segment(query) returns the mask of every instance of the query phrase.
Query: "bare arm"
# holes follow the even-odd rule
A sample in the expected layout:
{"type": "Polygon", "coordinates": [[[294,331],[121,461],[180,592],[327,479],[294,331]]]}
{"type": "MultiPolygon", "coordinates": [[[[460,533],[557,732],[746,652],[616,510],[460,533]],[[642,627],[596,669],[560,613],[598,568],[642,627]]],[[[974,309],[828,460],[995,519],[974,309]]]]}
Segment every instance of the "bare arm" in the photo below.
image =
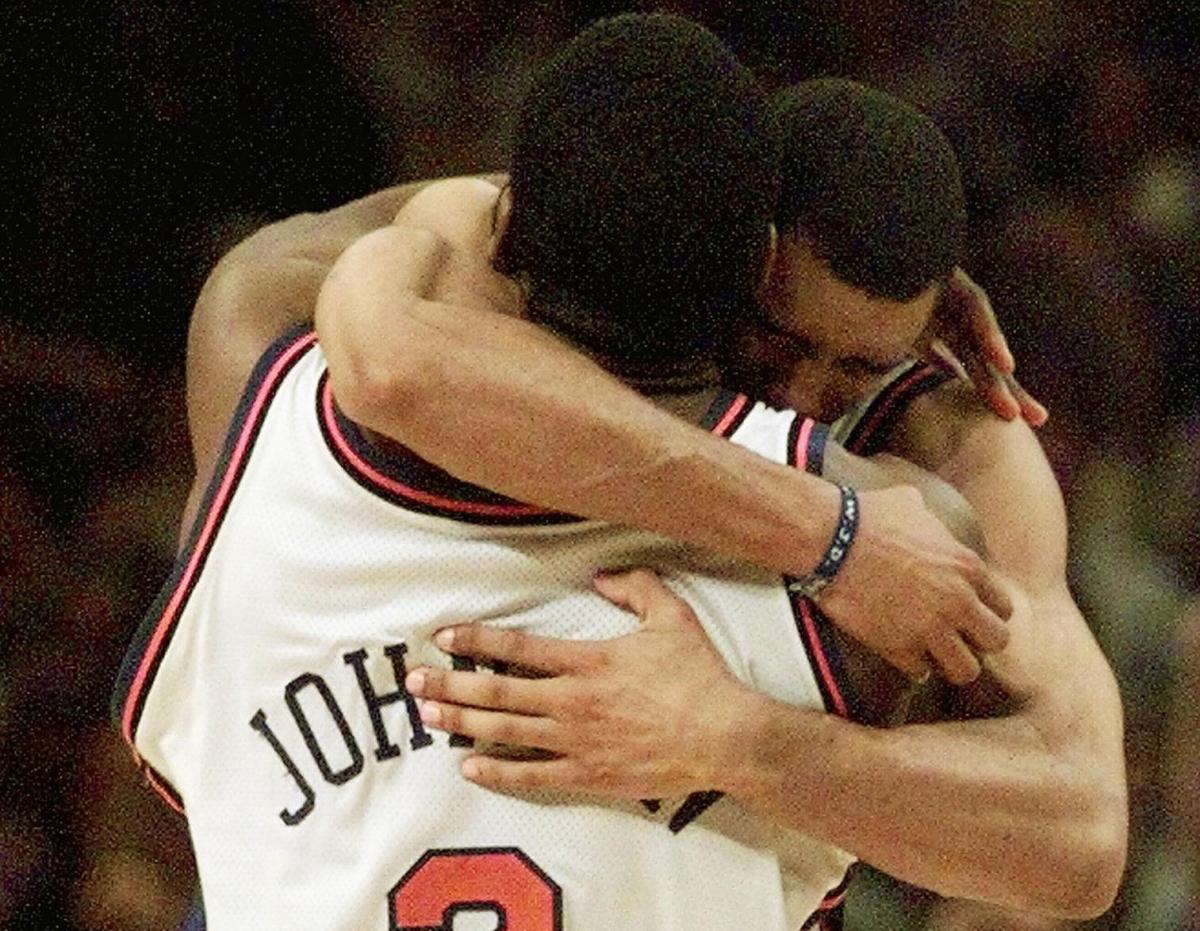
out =
{"type": "Polygon", "coordinates": [[[391,223],[400,207],[429,182],[415,182],[382,190],[326,212],[299,214],[268,226],[241,242],[220,260],[203,285],[190,321],[187,351],[187,390],[188,418],[198,475],[204,478],[215,458],[245,383],[263,351],[289,327],[311,320],[319,287],[340,253],[363,234],[391,223]]]}
{"type": "Polygon", "coordinates": [[[543,747],[559,755],[551,762],[514,762],[475,757],[469,777],[487,785],[567,788],[641,798],[719,787],[761,815],[836,844],[895,876],[949,895],[1076,917],[1094,916],[1109,906],[1120,877],[1125,851],[1125,801],[1120,704],[1112,675],[1062,583],[1065,531],[1058,490],[1027,427],[990,420],[964,443],[950,465],[970,473],[961,486],[979,513],[991,552],[1021,584],[1009,647],[988,662],[989,680],[968,696],[976,715],[1008,715],[877,730],[779,703],[743,688],[726,672],[687,607],[645,572],[604,589],[645,619],[640,632],[602,644],[567,644],[476,627],[455,629],[454,651],[546,669],[556,677],[532,682],[427,669],[412,687],[440,717],[434,726],[487,739],[543,747]],[[978,473],[967,468],[973,456],[982,456],[978,473]],[[519,712],[520,716],[446,703],[519,712]],[[680,655],[690,656],[685,668],[671,659],[680,655]]]}
{"type": "MultiPolygon", "coordinates": [[[[428,296],[441,277],[444,243],[430,231],[397,227],[370,234],[348,250],[328,278],[318,301],[317,326],[335,395],[349,417],[377,432],[401,441],[428,460],[469,481],[545,507],[641,527],[794,575],[811,572],[829,543],[836,522],[838,494],[829,484],[756,456],[667,414],[539,327],[466,300],[451,304],[428,296]]],[[[838,580],[822,596],[827,613],[895,665],[917,677],[928,669],[927,651],[940,663],[951,642],[963,649],[960,632],[989,647],[1002,646],[1008,605],[978,556],[954,540],[909,486],[862,493],[859,535],[838,580]],[[909,591],[902,605],[893,595],[901,586],[909,591]]]]}
{"type": "Polygon", "coordinates": [[[325,212],[298,214],[262,228],[223,256],[204,283],[192,313],[187,342],[187,414],[196,472],[184,513],[181,533],[186,534],[211,476],[233,413],[252,370],[265,349],[288,328],[312,320],[318,291],[335,260],[351,243],[370,231],[390,224],[403,205],[431,182],[419,181],[387,188],[325,212]]]}
{"type": "MultiPolygon", "coordinates": [[[[981,521],[992,560],[1022,587],[1027,607],[1015,612],[1009,648],[985,662],[990,677],[1017,708],[1011,716],[856,733],[851,740],[835,739],[835,721],[795,727],[787,710],[759,703],[758,721],[765,733],[751,744],[762,755],[733,794],[768,813],[803,812],[804,826],[841,843],[886,871],[944,893],[1087,918],[1110,904],[1125,860],[1126,806],[1120,701],[1113,675],[1072,600],[1065,583],[1066,532],[1060,494],[1037,443],[1026,425],[950,412],[948,427],[909,446],[910,454],[922,453],[963,492],[981,521]],[[830,816],[828,786],[838,786],[838,798],[873,814],[858,825],[830,816]],[[813,767],[791,765],[811,742],[822,725],[828,732],[813,767]]],[[[983,684],[962,696],[975,713],[994,714],[983,684]]]]}

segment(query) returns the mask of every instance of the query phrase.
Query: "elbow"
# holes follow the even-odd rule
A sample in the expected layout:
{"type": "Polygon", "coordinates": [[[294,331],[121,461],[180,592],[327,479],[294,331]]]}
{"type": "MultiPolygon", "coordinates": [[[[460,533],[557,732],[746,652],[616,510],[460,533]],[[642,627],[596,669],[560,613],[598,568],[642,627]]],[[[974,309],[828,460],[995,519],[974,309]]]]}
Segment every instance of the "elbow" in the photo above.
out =
{"type": "Polygon", "coordinates": [[[1076,872],[1076,880],[1074,893],[1069,902],[1071,913],[1069,917],[1078,920],[1090,920],[1098,917],[1108,911],[1114,903],[1125,869],[1127,853],[1127,831],[1124,817],[1109,819],[1113,822],[1098,829],[1076,872]]]}
{"type": "Polygon", "coordinates": [[[330,386],[339,408],[351,420],[357,424],[399,440],[403,440],[401,427],[405,418],[405,413],[414,409],[419,392],[413,390],[408,379],[402,377],[397,373],[384,370],[377,366],[368,366],[343,368],[330,366],[330,386]]]}
{"type": "Polygon", "coordinates": [[[1043,868],[1042,873],[1052,884],[1040,909],[1069,920],[1092,920],[1106,913],[1114,902],[1125,870],[1127,853],[1127,814],[1123,791],[1118,798],[1112,794],[1106,795],[1103,804],[1096,802],[1075,829],[1062,832],[1068,844],[1061,850],[1058,869],[1043,868]]]}
{"type": "Polygon", "coordinates": [[[444,372],[438,358],[419,342],[395,339],[404,327],[394,320],[388,339],[355,341],[340,334],[331,337],[319,311],[316,330],[326,356],[331,390],[341,411],[357,424],[402,441],[407,441],[406,426],[418,422],[437,398],[438,387],[444,372]],[[395,349],[397,341],[403,343],[405,348],[395,349]]]}
{"type": "Polygon", "coordinates": [[[326,351],[331,391],[341,411],[353,422],[401,440],[394,435],[406,412],[420,407],[422,394],[421,386],[429,379],[412,366],[410,358],[392,359],[385,353],[368,347],[358,351],[326,351]]]}

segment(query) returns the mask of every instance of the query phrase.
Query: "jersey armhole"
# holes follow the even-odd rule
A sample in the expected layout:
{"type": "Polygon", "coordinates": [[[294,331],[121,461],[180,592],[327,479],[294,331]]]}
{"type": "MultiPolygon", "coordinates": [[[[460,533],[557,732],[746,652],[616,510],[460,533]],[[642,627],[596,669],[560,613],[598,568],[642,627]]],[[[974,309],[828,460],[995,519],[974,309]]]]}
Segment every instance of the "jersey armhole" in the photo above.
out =
{"type": "Polygon", "coordinates": [[[242,475],[266,412],[284,377],[316,343],[315,333],[306,325],[290,329],[266,350],[254,369],[231,422],[219,459],[185,543],[178,554],[172,573],[143,618],[121,663],[109,708],[114,722],[153,789],[176,811],[183,812],[182,798],[169,781],[142,757],[136,746],[137,730],[156,675],[203,568],[242,475]]]}

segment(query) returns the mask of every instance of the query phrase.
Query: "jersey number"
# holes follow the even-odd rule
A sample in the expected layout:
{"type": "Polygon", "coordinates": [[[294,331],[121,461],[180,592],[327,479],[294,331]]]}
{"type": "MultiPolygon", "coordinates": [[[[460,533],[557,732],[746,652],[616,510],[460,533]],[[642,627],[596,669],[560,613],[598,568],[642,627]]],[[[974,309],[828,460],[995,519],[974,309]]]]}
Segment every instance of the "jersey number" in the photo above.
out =
{"type": "Polygon", "coordinates": [[[561,888],[518,848],[429,849],[390,892],[390,931],[452,931],[456,914],[469,911],[489,912],[497,917],[496,931],[562,931],[561,888]]]}

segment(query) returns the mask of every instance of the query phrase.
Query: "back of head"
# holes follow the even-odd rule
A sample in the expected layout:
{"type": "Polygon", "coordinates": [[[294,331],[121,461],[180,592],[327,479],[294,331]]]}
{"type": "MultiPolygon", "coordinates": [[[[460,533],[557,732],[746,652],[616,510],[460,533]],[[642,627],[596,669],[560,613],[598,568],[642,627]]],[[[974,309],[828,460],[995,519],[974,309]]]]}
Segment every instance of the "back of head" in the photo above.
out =
{"type": "Polygon", "coordinates": [[[798,232],[829,265],[836,278],[875,297],[908,302],[958,265],[966,221],[965,200],[956,157],[947,139],[929,117],[895,97],[849,80],[821,79],[804,82],[776,93],[769,104],[769,124],[782,158],[781,195],[776,217],[781,233],[798,232]]]}
{"type": "Polygon", "coordinates": [[[630,14],[596,22],[538,69],[519,109],[510,172],[514,207],[497,256],[497,268],[508,274],[523,274],[530,288],[530,315],[590,350],[633,365],[704,356],[737,309],[750,299],[764,260],[776,192],[777,157],[761,124],[765,100],[751,73],[705,28],[677,16],[630,14]]]}

